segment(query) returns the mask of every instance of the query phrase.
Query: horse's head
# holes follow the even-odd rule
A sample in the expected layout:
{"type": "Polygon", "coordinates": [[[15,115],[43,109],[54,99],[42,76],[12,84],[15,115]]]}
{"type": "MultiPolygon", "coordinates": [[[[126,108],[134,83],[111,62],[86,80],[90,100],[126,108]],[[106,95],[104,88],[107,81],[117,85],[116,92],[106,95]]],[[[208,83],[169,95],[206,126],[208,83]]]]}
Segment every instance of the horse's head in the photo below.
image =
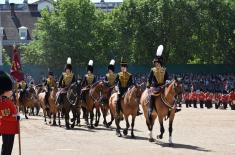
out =
{"type": "Polygon", "coordinates": [[[140,98],[145,88],[144,85],[146,84],[142,83],[140,84],[134,84],[134,87],[131,89],[135,90],[136,98],[140,98]]]}
{"type": "Polygon", "coordinates": [[[72,83],[68,89],[67,96],[68,100],[72,103],[75,104],[76,100],[77,101],[79,100],[77,99],[80,95],[81,88],[81,84],[77,82],[73,82],[75,83],[72,83]]]}
{"type": "Polygon", "coordinates": [[[173,87],[176,94],[177,95],[178,95],[182,94],[184,89],[183,88],[183,83],[182,85],[183,78],[175,77],[175,78],[174,82],[175,80],[174,85],[173,87]]]}

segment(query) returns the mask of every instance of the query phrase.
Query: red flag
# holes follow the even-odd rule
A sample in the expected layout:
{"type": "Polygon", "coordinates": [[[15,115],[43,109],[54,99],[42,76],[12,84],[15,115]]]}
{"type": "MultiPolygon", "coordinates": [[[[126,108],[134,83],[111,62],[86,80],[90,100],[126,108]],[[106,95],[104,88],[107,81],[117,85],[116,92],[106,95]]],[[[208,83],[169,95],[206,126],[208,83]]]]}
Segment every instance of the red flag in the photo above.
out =
{"type": "Polygon", "coordinates": [[[20,59],[20,55],[15,46],[14,45],[13,49],[12,64],[10,72],[12,77],[18,82],[22,81],[23,79],[24,81],[24,75],[22,71],[21,63],[20,59]]]}

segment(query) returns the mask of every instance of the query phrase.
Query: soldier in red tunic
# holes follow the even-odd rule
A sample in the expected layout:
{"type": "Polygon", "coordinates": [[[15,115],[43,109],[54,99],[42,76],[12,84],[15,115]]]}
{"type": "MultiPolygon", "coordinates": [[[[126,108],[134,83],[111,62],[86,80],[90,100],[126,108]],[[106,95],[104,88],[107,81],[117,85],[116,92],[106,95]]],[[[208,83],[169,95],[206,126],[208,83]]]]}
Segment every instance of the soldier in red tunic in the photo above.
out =
{"type": "Polygon", "coordinates": [[[204,108],[205,99],[206,95],[205,97],[206,93],[205,93],[201,90],[199,94],[198,95],[200,106],[200,108],[204,108]]]}
{"type": "Polygon", "coordinates": [[[183,98],[186,105],[186,108],[190,107],[189,106],[189,101],[190,103],[189,96],[189,92],[185,92],[183,95],[183,98]]]}
{"type": "Polygon", "coordinates": [[[233,88],[230,93],[230,98],[231,102],[230,105],[232,110],[235,110],[235,90],[233,88]]]}
{"type": "Polygon", "coordinates": [[[197,108],[197,96],[198,96],[196,92],[197,91],[193,91],[192,93],[191,91],[191,100],[193,103],[194,108],[197,108]]]}
{"type": "Polygon", "coordinates": [[[224,109],[227,109],[228,97],[228,95],[226,91],[224,91],[222,96],[222,100],[221,98],[224,109]]]}
{"type": "Polygon", "coordinates": [[[19,121],[19,116],[17,116],[17,111],[16,107],[10,98],[12,95],[12,85],[13,85],[11,80],[7,74],[1,71],[0,72],[0,133],[2,136],[2,146],[1,155],[11,155],[12,149],[13,147],[15,134],[18,134],[19,130],[19,124],[18,119],[19,121]]]}
{"type": "Polygon", "coordinates": [[[213,96],[214,96],[212,92],[210,93],[208,93],[207,100],[206,104],[207,102],[207,107],[208,109],[213,107],[212,104],[213,96]]]}
{"type": "Polygon", "coordinates": [[[221,101],[221,93],[218,91],[217,90],[215,97],[215,109],[218,109],[220,105],[221,101]]]}

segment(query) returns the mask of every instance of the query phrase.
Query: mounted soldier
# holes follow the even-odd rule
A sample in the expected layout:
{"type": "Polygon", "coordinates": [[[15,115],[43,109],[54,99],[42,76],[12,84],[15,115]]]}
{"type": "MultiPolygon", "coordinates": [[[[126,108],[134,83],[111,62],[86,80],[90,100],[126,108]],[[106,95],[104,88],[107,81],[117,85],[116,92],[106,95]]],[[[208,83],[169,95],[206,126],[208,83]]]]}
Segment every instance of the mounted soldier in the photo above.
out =
{"type": "MultiPolygon", "coordinates": [[[[163,66],[164,63],[162,54],[163,52],[163,45],[159,45],[156,54],[156,56],[153,61],[154,66],[151,70],[148,77],[147,84],[147,88],[149,88],[148,92],[150,96],[149,98],[148,111],[148,117],[150,121],[152,118],[152,113],[154,108],[155,98],[161,94],[162,93],[164,93],[166,81],[168,80],[168,74],[166,69],[167,68],[163,66]]],[[[177,109],[178,112],[181,109],[177,109]]]]}
{"type": "Polygon", "coordinates": [[[52,88],[56,88],[56,80],[55,80],[53,72],[50,71],[48,74],[48,77],[44,84],[44,85],[46,88],[45,103],[46,109],[50,108],[49,107],[49,99],[48,101],[51,92],[52,90],[52,88]]]}
{"type": "Polygon", "coordinates": [[[22,101],[24,97],[27,97],[28,93],[27,91],[28,87],[28,86],[25,80],[22,80],[18,85],[18,90],[20,91],[20,95],[19,100],[22,101]]]}
{"type": "Polygon", "coordinates": [[[127,65],[127,61],[125,61],[122,57],[121,60],[121,64],[120,62],[121,68],[121,72],[118,73],[117,76],[115,84],[116,82],[116,89],[118,93],[117,99],[116,112],[117,116],[120,117],[121,111],[121,100],[123,96],[127,91],[129,87],[133,85],[133,83],[132,74],[127,71],[128,66],[127,65]]]}
{"type": "Polygon", "coordinates": [[[115,86],[115,81],[117,77],[118,76],[114,73],[115,69],[115,61],[116,60],[112,59],[109,64],[108,67],[108,72],[105,76],[105,80],[106,82],[107,80],[109,87],[113,88],[111,87],[115,86]]]}
{"type": "Polygon", "coordinates": [[[61,104],[61,94],[66,93],[66,91],[70,86],[72,83],[76,82],[75,76],[72,71],[71,59],[70,56],[67,60],[67,64],[65,66],[64,71],[61,76],[59,80],[59,88],[63,88],[58,92],[59,94],[57,99],[57,103],[61,104]]]}
{"type": "Polygon", "coordinates": [[[90,90],[91,85],[95,83],[96,82],[96,78],[94,74],[93,73],[93,68],[94,70],[93,65],[93,60],[89,60],[87,67],[87,74],[85,74],[82,80],[82,88],[83,88],[81,92],[81,96],[83,101],[86,102],[85,95],[86,97],[86,92],[88,92],[89,88],[90,90]]]}

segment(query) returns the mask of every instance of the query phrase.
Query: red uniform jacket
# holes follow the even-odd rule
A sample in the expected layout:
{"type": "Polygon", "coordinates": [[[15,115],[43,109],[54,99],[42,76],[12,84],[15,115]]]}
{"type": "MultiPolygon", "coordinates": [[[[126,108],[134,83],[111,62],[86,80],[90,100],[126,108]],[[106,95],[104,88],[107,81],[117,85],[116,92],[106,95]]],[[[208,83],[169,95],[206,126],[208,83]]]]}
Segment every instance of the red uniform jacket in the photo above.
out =
{"type": "Polygon", "coordinates": [[[227,103],[228,101],[228,96],[225,94],[223,94],[221,98],[221,99],[223,103],[227,103]]]}
{"type": "Polygon", "coordinates": [[[205,96],[204,100],[207,101],[208,101],[209,93],[207,92],[205,93],[204,94],[204,98],[205,96]]]}
{"type": "Polygon", "coordinates": [[[235,100],[235,92],[231,92],[230,95],[231,100],[235,100]]]}
{"type": "Polygon", "coordinates": [[[197,100],[197,96],[198,96],[196,92],[192,92],[190,97],[192,101],[193,101],[197,100]]]}
{"type": "Polygon", "coordinates": [[[198,96],[199,97],[199,101],[204,101],[205,99],[205,94],[202,92],[200,92],[198,96]]]}
{"type": "Polygon", "coordinates": [[[17,116],[17,110],[14,104],[11,100],[7,99],[0,99],[0,134],[17,134],[19,130],[19,123],[16,118],[17,116]]]}
{"type": "Polygon", "coordinates": [[[212,102],[212,101],[214,97],[214,95],[213,94],[209,94],[207,98],[207,101],[212,102]]]}

